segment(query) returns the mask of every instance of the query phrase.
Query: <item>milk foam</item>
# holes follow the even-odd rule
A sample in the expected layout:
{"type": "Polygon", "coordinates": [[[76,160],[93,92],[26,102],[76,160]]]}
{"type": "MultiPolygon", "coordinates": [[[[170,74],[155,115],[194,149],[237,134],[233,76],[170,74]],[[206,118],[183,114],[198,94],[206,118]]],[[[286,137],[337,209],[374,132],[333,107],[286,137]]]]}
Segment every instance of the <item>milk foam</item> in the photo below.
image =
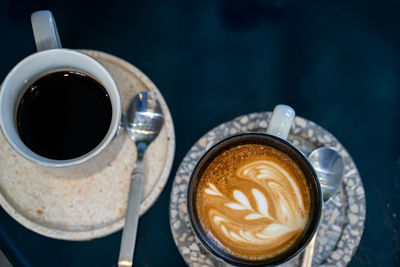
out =
{"type": "Polygon", "coordinates": [[[219,198],[218,202],[222,201],[223,205],[226,209],[222,209],[217,205],[208,210],[213,229],[216,229],[219,233],[232,241],[243,245],[250,244],[256,244],[260,245],[275,244],[277,240],[288,238],[288,235],[297,233],[297,230],[302,230],[306,222],[305,214],[307,213],[304,207],[303,200],[299,186],[291,175],[280,166],[272,161],[264,160],[251,161],[240,168],[236,173],[237,178],[247,180],[253,182],[255,186],[247,190],[241,190],[237,188],[222,194],[215,184],[209,182],[203,191],[207,195],[219,198]],[[253,223],[261,219],[266,220],[261,224],[253,223]],[[260,190],[260,185],[263,190],[260,190]]]}
{"type": "Polygon", "coordinates": [[[310,206],[310,198],[304,174],[296,163],[286,154],[272,147],[259,144],[244,144],[228,149],[213,159],[204,171],[200,180],[196,200],[196,206],[201,224],[208,236],[216,245],[227,253],[240,257],[251,259],[264,259],[274,257],[291,247],[304,229],[308,219],[310,206]]]}

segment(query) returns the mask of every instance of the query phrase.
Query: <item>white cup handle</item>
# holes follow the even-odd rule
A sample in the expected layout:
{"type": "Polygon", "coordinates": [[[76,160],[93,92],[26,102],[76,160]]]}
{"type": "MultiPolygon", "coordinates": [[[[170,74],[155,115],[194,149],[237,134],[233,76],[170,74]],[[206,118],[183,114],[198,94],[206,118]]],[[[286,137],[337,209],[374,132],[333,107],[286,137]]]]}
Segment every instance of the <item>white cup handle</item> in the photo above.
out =
{"type": "Polygon", "coordinates": [[[284,105],[277,105],[274,109],[269,125],[267,129],[267,133],[281,138],[286,140],[292,124],[293,120],[295,116],[295,112],[290,106],[284,105]]]}
{"type": "Polygon", "coordinates": [[[47,10],[35,11],[31,16],[31,20],[34,37],[37,49],[37,51],[48,50],[46,49],[62,48],[60,39],[56,25],[55,20],[51,12],[47,10]]]}

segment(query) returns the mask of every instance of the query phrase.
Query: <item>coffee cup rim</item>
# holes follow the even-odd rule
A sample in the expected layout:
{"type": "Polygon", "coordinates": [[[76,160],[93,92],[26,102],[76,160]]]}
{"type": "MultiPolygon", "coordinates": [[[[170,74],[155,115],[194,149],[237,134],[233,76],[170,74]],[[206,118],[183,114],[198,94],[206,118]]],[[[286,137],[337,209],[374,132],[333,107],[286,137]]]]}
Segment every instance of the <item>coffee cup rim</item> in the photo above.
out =
{"type": "MultiPolygon", "coordinates": [[[[101,142],[97,146],[87,153],[72,159],[60,160],[50,159],[42,156],[32,151],[21,141],[18,145],[12,140],[14,139],[8,128],[9,128],[3,120],[3,115],[0,116],[0,128],[6,140],[16,152],[25,158],[36,164],[44,167],[57,168],[70,167],[80,165],[95,157],[104,150],[107,145],[111,142],[116,135],[119,127],[122,116],[122,107],[120,95],[117,84],[112,76],[105,67],[105,66],[90,56],[76,50],[64,48],[54,48],[33,53],[16,64],[9,72],[0,86],[0,107],[3,102],[6,93],[4,89],[8,87],[15,77],[13,77],[18,70],[24,68],[25,65],[34,61],[38,60],[45,55],[54,57],[61,54],[68,55],[72,55],[79,57],[88,62],[93,66],[102,72],[104,79],[108,82],[110,86],[105,86],[103,82],[99,81],[110,96],[112,92],[114,101],[110,99],[112,107],[112,117],[108,131],[101,142]],[[25,152],[29,150],[29,154],[25,152]]],[[[69,67],[65,67],[65,70],[70,70],[74,69],[88,74],[98,80],[100,79],[88,71],[83,70],[78,67],[74,68],[69,67]]],[[[55,72],[60,69],[49,69],[47,73],[55,72]]],[[[38,76],[43,76],[47,74],[41,74],[38,76]]],[[[14,109],[11,113],[15,113],[14,109]]]]}
{"type": "MultiPolygon", "coordinates": [[[[187,191],[186,202],[189,218],[190,226],[196,237],[211,255],[229,264],[237,266],[273,266],[281,264],[288,261],[293,258],[301,252],[311,240],[317,230],[321,217],[323,203],[322,198],[322,193],[319,181],[316,173],[311,164],[303,153],[293,145],[287,141],[276,136],[265,133],[253,132],[247,132],[230,136],[218,142],[209,148],[201,157],[195,166],[190,177],[187,191]],[[307,229],[302,233],[305,237],[301,239],[298,243],[290,247],[288,251],[279,254],[278,256],[260,260],[253,260],[237,257],[223,251],[208,238],[206,233],[202,228],[195,205],[196,201],[197,186],[204,170],[215,157],[224,151],[241,144],[247,144],[255,142],[246,142],[246,138],[257,140],[262,140],[271,143],[267,144],[260,142],[261,144],[270,145],[273,143],[272,147],[277,144],[281,144],[292,151],[296,153],[297,157],[296,164],[299,157],[313,178],[309,178],[305,173],[307,181],[311,180],[312,186],[315,191],[314,194],[318,201],[310,204],[315,208],[312,209],[314,213],[312,220],[307,223],[307,229]]],[[[300,166],[303,172],[305,170],[300,166]]],[[[285,150],[283,152],[288,154],[285,150]]]]}

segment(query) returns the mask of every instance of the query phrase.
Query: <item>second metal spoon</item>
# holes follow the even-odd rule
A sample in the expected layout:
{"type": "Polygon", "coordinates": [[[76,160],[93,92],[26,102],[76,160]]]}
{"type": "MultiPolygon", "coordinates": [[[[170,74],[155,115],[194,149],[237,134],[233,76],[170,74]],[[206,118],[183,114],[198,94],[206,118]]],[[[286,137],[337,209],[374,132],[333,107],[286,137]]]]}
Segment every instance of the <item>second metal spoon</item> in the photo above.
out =
{"type": "MultiPolygon", "coordinates": [[[[340,186],[342,181],[344,169],[344,163],[342,158],[337,150],[332,148],[325,147],[321,147],[312,151],[308,158],[318,176],[320,183],[323,195],[323,201],[325,205],[328,202],[336,192],[340,186]]],[[[301,267],[308,267],[312,266],[312,262],[313,256],[315,249],[315,245],[317,233],[315,233],[314,237],[307,246],[303,254],[303,257],[301,267]]]]}

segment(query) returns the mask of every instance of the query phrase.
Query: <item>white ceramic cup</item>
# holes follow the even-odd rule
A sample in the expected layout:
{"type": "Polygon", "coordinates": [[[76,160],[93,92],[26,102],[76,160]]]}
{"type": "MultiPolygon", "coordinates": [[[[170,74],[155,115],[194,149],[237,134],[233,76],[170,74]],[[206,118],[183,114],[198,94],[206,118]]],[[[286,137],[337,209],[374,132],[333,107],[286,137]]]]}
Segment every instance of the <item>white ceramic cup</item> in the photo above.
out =
{"type": "Polygon", "coordinates": [[[38,52],[27,57],[17,64],[7,75],[0,88],[0,123],[1,129],[8,143],[21,155],[27,159],[39,165],[47,167],[67,167],[79,165],[93,158],[101,152],[113,139],[116,134],[121,121],[122,111],[120,95],[116,83],[110,73],[97,61],[91,57],[82,53],[73,50],[61,48],[61,44],[56,25],[53,17],[51,11],[39,11],[32,14],[31,20],[36,44],[38,52]],[[16,113],[21,97],[30,85],[47,74],[63,70],[73,70],[88,74],[93,77],[103,85],[109,95],[112,108],[112,115],[109,129],[102,141],[91,151],[76,158],[65,160],[56,160],[43,157],[32,151],[24,144],[19,135],[16,126],[16,113]]]}

